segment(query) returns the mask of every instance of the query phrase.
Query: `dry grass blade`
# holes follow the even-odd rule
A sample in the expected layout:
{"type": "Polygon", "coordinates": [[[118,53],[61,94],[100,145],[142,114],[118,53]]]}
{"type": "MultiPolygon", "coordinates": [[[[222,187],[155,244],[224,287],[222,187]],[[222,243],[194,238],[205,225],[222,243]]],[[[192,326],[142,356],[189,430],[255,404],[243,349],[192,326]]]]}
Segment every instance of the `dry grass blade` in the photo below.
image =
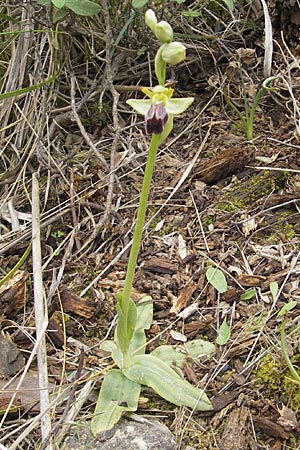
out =
{"type": "Polygon", "coordinates": [[[270,16],[267,4],[265,0],[261,0],[261,2],[263,6],[264,17],[265,23],[265,44],[264,67],[264,77],[267,78],[271,76],[272,63],[273,51],[273,38],[272,25],[270,16]]]}
{"type": "MultiPolygon", "coordinates": [[[[48,369],[46,343],[45,330],[48,323],[48,312],[43,283],[41,247],[40,208],[39,184],[36,172],[32,178],[32,250],[33,272],[34,296],[34,303],[36,330],[36,334],[37,338],[40,342],[37,351],[37,357],[39,378],[40,400],[40,409],[42,414],[41,423],[41,429],[42,443],[46,440],[51,430],[51,419],[49,407],[48,376],[48,369]]],[[[52,444],[51,439],[44,450],[52,450],[52,444]]]]}

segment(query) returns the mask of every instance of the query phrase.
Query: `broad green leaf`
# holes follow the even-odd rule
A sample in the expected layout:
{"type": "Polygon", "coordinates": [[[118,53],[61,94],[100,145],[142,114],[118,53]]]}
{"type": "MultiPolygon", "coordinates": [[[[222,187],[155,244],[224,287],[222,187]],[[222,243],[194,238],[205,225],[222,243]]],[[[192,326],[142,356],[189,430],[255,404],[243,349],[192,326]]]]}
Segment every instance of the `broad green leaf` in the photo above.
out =
{"type": "Polygon", "coordinates": [[[216,349],[215,345],[209,342],[202,339],[195,339],[184,344],[184,346],[187,351],[192,358],[197,359],[204,355],[209,356],[216,351],[216,349]]]}
{"type": "Polygon", "coordinates": [[[169,345],[161,345],[151,352],[151,355],[156,357],[165,362],[168,366],[172,367],[177,367],[182,368],[183,366],[184,361],[186,358],[186,354],[185,354],[178,349],[180,348],[175,349],[173,346],[169,345]]]}
{"type": "Polygon", "coordinates": [[[277,282],[275,281],[271,281],[269,286],[273,301],[275,301],[276,297],[278,293],[279,287],[277,282]]]}
{"type": "Polygon", "coordinates": [[[147,4],[148,0],[133,0],[132,3],[133,8],[141,8],[147,4]]]}
{"type": "Polygon", "coordinates": [[[67,7],[71,10],[76,14],[84,16],[91,16],[99,13],[101,9],[100,5],[91,1],[87,0],[66,0],[65,5],[67,7]]]}
{"type": "Polygon", "coordinates": [[[241,293],[240,300],[247,300],[251,299],[255,296],[256,290],[254,289],[250,289],[246,291],[242,294],[241,293]]]}
{"type": "Polygon", "coordinates": [[[64,7],[66,2],[66,0],[52,0],[53,5],[57,8],[59,9],[64,7]]]}
{"type": "MultiPolygon", "coordinates": [[[[55,23],[55,24],[61,21],[69,14],[69,10],[65,8],[60,8],[62,9],[57,9],[53,14],[53,23],[55,23]]],[[[57,43],[55,48],[58,49],[59,47],[59,46],[57,43]]]]}
{"type": "Polygon", "coordinates": [[[116,344],[113,340],[104,340],[100,345],[101,350],[112,353],[116,348],[117,347],[116,344]]]}
{"type": "Polygon", "coordinates": [[[231,335],[231,330],[225,319],[224,319],[221,325],[218,330],[218,334],[216,339],[216,343],[219,345],[225,345],[229,339],[231,335]]]}
{"type": "Polygon", "coordinates": [[[170,345],[163,345],[158,347],[150,353],[152,355],[158,358],[163,361],[171,367],[174,366],[181,368],[183,367],[183,363],[187,356],[188,355],[194,359],[198,359],[202,356],[205,355],[209,356],[216,350],[215,345],[207,341],[200,339],[195,339],[195,340],[188,342],[181,346],[175,348],[170,345]]]}
{"type": "Polygon", "coordinates": [[[297,301],[292,300],[290,301],[282,307],[278,313],[278,317],[282,317],[283,316],[288,312],[295,308],[297,305],[297,301]]]}
{"type": "Polygon", "coordinates": [[[213,409],[212,405],[210,401],[203,390],[197,388],[181,377],[164,362],[151,354],[134,356],[132,360],[132,365],[122,370],[123,374],[128,378],[136,383],[145,385],[153,389],[160,396],[170,402],[178,406],[186,406],[201,411],[208,411],[213,409]]]}
{"type": "Polygon", "coordinates": [[[153,319],[153,302],[151,297],[149,296],[144,296],[137,304],[137,317],[135,329],[137,330],[139,329],[148,330],[151,326],[153,319]]]}
{"type": "Polygon", "coordinates": [[[219,293],[223,293],[227,291],[227,282],[225,277],[222,271],[219,269],[215,267],[209,267],[206,272],[206,277],[208,281],[219,293]]]}
{"type": "Polygon", "coordinates": [[[124,412],[129,411],[136,411],[138,406],[138,402],[141,386],[125,377],[120,370],[112,369],[105,377],[103,381],[91,423],[91,430],[94,436],[111,429],[119,420],[124,412]]]}

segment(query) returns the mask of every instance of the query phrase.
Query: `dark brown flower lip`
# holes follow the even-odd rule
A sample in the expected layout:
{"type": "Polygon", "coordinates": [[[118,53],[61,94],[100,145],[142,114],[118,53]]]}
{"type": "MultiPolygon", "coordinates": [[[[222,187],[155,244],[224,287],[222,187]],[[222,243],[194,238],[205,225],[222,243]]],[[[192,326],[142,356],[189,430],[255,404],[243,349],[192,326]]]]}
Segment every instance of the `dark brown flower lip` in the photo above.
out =
{"type": "Polygon", "coordinates": [[[164,127],[168,120],[169,116],[164,104],[162,102],[158,103],[153,103],[145,116],[145,125],[146,133],[149,134],[161,134],[164,128],[164,127]]]}

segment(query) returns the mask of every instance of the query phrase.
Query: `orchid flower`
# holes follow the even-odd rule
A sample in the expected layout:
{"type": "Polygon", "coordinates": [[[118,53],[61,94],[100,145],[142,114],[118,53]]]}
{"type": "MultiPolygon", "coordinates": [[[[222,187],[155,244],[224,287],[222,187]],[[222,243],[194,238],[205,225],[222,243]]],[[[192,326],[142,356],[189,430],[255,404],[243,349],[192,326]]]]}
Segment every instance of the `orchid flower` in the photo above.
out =
{"type": "Polygon", "coordinates": [[[145,354],[146,340],[145,330],[149,329],[152,321],[153,311],[153,306],[150,301],[151,297],[147,296],[140,301],[138,305],[131,298],[132,289],[145,222],[148,198],[150,193],[152,176],[159,146],[167,138],[173,127],[173,117],[182,113],[192,104],[194,98],[190,97],[182,98],[173,98],[174,90],[170,87],[165,86],[166,78],[166,66],[180,64],[186,57],[186,48],[182,43],[173,41],[173,30],[170,24],[165,21],[158,22],[154,11],[150,9],[146,12],[145,21],[160,43],[154,62],[156,78],[159,84],[153,88],[141,88],[147,99],[130,99],[126,102],[138,113],[144,115],[146,133],[151,136],[139,199],[139,203],[123,289],[117,296],[117,307],[118,321],[115,331],[114,342],[108,343],[114,363],[120,368],[109,371],[106,375],[102,384],[91,427],[94,435],[113,429],[115,425],[125,411],[131,412],[136,410],[142,384],[152,388],[165,399],[179,406],[187,406],[202,411],[207,411],[213,408],[211,403],[204,391],[193,386],[179,376],[169,365],[152,354],[145,354]]]}
{"type": "Polygon", "coordinates": [[[126,102],[138,113],[144,115],[145,119],[145,128],[147,134],[161,134],[163,131],[165,126],[173,123],[173,117],[182,113],[191,105],[194,100],[194,97],[178,98],[172,98],[175,89],[165,87],[160,85],[158,85],[153,88],[142,88],[142,91],[149,99],[131,99],[126,102]]]}

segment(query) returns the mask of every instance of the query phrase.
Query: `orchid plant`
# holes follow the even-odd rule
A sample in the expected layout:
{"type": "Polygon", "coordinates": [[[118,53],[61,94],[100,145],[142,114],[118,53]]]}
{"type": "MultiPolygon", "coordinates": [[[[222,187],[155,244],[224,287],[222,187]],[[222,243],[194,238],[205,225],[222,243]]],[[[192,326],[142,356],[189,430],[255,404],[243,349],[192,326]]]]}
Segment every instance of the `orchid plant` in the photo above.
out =
{"type": "Polygon", "coordinates": [[[123,291],[117,295],[117,310],[118,320],[114,335],[114,341],[104,341],[101,348],[110,352],[115,364],[119,368],[111,368],[104,377],[90,428],[93,434],[98,435],[113,428],[124,412],[136,411],[142,384],[151,388],[163,398],[178,406],[185,406],[202,411],[212,410],[212,405],[204,391],[192,385],[170,366],[176,364],[179,371],[187,354],[197,358],[202,355],[210,355],[215,349],[213,344],[199,339],[186,343],[185,347],[176,351],[170,346],[160,346],[150,354],[145,354],[146,342],[145,330],[150,328],[153,316],[153,305],[151,297],[147,296],[136,304],[131,298],[131,293],[145,219],[148,198],[155,161],[158,148],[166,139],[173,127],[173,117],[182,113],[193,103],[193,97],[173,98],[174,90],[165,86],[167,64],[175,65],[185,60],[185,45],[173,40],[173,29],[167,21],[158,22],[155,13],[149,9],[145,16],[145,21],[160,43],[155,59],[155,73],[159,84],[152,88],[142,88],[147,99],[131,99],[126,102],[138,113],[145,116],[145,133],[151,136],[137,216],[123,291]]]}

